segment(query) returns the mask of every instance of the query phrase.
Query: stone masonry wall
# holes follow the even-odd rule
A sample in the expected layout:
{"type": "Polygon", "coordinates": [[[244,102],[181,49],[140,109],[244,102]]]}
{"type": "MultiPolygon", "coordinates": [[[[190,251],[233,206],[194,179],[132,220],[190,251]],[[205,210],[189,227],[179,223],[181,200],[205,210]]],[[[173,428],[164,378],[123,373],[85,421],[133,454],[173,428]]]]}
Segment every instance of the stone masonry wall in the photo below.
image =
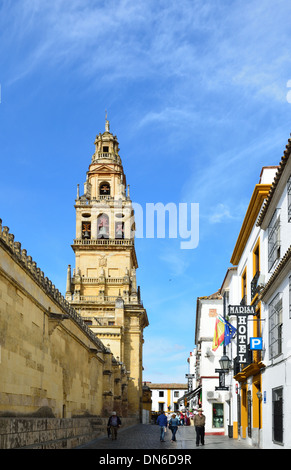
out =
{"type": "MultiPolygon", "coordinates": [[[[74,418],[66,419],[44,418],[0,418],[0,449],[72,449],[82,445],[90,441],[107,435],[107,426],[108,418],[94,417],[96,418],[74,418]]],[[[136,418],[122,418],[122,428],[130,426],[137,423],[136,418]]]]}
{"type": "MultiPolygon", "coordinates": [[[[104,423],[96,425],[98,419],[104,419],[115,407],[125,419],[127,412],[123,412],[120,396],[114,395],[114,382],[127,383],[129,376],[123,365],[116,360],[108,348],[94,335],[76,312],[39,268],[18,242],[14,242],[14,238],[7,227],[3,227],[0,218],[0,409],[0,448],[7,448],[31,445],[58,440],[58,444],[66,448],[79,440],[89,439],[99,433],[104,423]]],[[[126,398],[123,394],[122,403],[126,404],[126,398]]]]}

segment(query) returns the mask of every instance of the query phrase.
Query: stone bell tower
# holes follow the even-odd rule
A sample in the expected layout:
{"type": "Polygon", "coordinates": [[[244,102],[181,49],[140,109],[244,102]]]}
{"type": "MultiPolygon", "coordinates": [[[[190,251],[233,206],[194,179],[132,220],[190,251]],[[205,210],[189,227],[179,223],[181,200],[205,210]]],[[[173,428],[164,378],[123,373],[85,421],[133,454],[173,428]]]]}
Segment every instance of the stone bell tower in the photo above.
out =
{"type": "Polygon", "coordinates": [[[94,152],[84,185],[84,192],[81,196],[78,184],[76,203],[76,237],[72,246],[75,254],[75,268],[68,267],[67,278],[66,298],[79,313],[88,326],[111,350],[115,358],[123,364],[130,377],[127,394],[128,398],[128,415],[140,416],[142,397],[142,361],[143,329],[149,324],[146,311],[142,303],[136,279],[136,271],[138,267],[134,241],[135,226],[133,209],[119,152],[118,138],[110,132],[109,120],[106,120],[104,133],[96,136],[94,152]]]}

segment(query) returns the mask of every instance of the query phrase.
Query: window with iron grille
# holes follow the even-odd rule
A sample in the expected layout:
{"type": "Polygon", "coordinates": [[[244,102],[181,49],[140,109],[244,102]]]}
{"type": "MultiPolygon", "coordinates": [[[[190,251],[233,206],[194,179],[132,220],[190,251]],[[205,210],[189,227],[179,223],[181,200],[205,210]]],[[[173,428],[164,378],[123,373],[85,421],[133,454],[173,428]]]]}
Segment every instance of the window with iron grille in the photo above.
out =
{"type": "Polygon", "coordinates": [[[281,255],[280,250],[281,243],[280,240],[280,210],[276,209],[268,228],[268,268],[270,272],[274,265],[279,260],[281,255]]]}
{"type": "Polygon", "coordinates": [[[282,353],[282,331],[283,327],[282,318],[282,293],[278,293],[274,298],[269,305],[269,355],[270,359],[275,357],[282,353]]]}
{"type": "Polygon", "coordinates": [[[288,222],[291,222],[291,174],[290,176],[287,183],[287,187],[288,201],[288,222]]]}

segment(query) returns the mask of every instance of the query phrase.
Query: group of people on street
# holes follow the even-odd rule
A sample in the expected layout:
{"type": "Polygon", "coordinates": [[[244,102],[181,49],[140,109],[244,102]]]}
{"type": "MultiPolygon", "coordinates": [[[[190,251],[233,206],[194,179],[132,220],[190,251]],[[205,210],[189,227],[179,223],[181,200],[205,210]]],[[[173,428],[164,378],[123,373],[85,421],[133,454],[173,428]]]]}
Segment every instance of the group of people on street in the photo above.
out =
{"type": "MultiPolygon", "coordinates": [[[[180,412],[180,416],[174,413],[170,418],[169,421],[164,411],[158,417],[156,422],[160,427],[160,441],[165,443],[165,433],[168,427],[172,434],[171,441],[174,442],[176,441],[176,434],[180,425],[184,425],[184,420],[186,415],[180,412]]],[[[194,424],[196,432],[196,446],[199,446],[199,444],[204,445],[205,425],[205,417],[202,408],[199,408],[194,416],[194,424]]],[[[108,435],[113,440],[117,440],[117,434],[118,430],[121,425],[121,420],[115,411],[110,415],[107,426],[108,435]]]]}
{"type": "MultiPolygon", "coordinates": [[[[164,411],[158,417],[156,422],[160,427],[160,441],[165,443],[165,433],[168,427],[172,434],[171,440],[172,442],[176,441],[176,434],[180,425],[184,425],[184,420],[186,416],[181,413],[179,417],[174,413],[171,417],[169,421],[164,411]]],[[[202,408],[199,408],[194,416],[194,424],[196,432],[196,446],[199,446],[199,444],[204,445],[205,427],[205,414],[204,416],[202,408]]]]}

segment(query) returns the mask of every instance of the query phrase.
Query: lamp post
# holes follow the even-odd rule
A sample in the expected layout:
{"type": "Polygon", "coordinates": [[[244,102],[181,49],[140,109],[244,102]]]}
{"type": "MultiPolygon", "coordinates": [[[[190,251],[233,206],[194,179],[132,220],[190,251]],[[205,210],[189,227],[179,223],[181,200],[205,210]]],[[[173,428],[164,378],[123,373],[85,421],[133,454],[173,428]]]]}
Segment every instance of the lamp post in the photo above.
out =
{"type": "Polygon", "coordinates": [[[226,372],[228,372],[229,371],[230,363],[231,362],[227,355],[225,354],[223,354],[223,355],[219,361],[221,368],[222,369],[226,372]]]}

